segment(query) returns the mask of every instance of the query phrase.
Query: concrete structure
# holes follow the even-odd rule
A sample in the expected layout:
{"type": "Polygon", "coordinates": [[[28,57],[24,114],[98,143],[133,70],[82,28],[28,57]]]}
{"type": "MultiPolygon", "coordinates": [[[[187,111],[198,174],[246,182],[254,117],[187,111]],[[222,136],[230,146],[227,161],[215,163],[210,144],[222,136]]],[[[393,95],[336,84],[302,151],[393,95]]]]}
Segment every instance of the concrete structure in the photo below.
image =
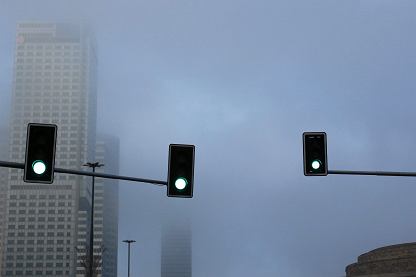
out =
{"type": "Polygon", "coordinates": [[[162,240],[161,263],[161,277],[192,277],[192,233],[191,226],[188,220],[183,220],[179,219],[177,220],[167,220],[162,227],[162,240]]]}
{"type": "MultiPolygon", "coordinates": [[[[96,178],[95,183],[94,222],[94,255],[98,256],[101,266],[97,267],[98,276],[107,277],[117,277],[118,219],[118,180],[96,178]]],[[[96,158],[95,160],[106,166],[98,168],[95,171],[105,173],[118,174],[119,170],[119,141],[114,137],[101,135],[97,137],[96,152],[96,158]]],[[[85,246],[89,247],[90,229],[90,200],[91,194],[88,194],[88,198],[82,197],[80,201],[78,237],[78,248],[80,250],[77,268],[77,276],[81,277],[85,277],[85,267],[80,262],[85,250],[85,246]]],[[[91,177],[87,178],[91,182],[91,177]]]]}
{"type": "Polygon", "coordinates": [[[356,276],[363,277],[416,277],[416,242],[389,246],[376,249],[364,254],[360,255],[357,262],[346,267],[346,277],[352,277],[356,276]]]}
{"type": "MultiPolygon", "coordinates": [[[[58,124],[58,132],[56,162],[57,167],[80,169],[83,163],[94,159],[96,123],[96,60],[94,39],[86,28],[79,25],[40,23],[22,23],[17,26],[12,102],[9,143],[10,161],[24,162],[27,123],[32,122],[58,124]]],[[[8,190],[6,206],[5,242],[3,260],[2,276],[75,276],[76,266],[76,252],[80,198],[88,194],[86,179],[79,176],[63,174],[55,174],[55,181],[52,185],[23,183],[22,178],[23,170],[9,170],[7,186],[8,190]]]]}

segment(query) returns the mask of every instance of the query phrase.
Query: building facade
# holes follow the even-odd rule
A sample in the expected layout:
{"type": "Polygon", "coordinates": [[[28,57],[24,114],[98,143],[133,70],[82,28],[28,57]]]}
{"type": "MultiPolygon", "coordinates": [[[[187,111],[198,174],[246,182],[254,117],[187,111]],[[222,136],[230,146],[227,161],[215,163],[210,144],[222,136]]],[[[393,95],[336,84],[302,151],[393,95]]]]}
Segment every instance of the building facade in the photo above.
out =
{"type": "MultiPolygon", "coordinates": [[[[9,133],[9,160],[22,163],[25,159],[26,131],[29,122],[58,124],[58,133],[56,153],[56,167],[79,170],[84,162],[94,160],[95,148],[96,116],[96,55],[94,39],[88,29],[80,25],[45,23],[19,23],[17,28],[14,69],[11,117],[9,133]]],[[[88,194],[86,179],[79,176],[55,173],[54,184],[31,184],[22,182],[23,170],[9,169],[7,176],[7,190],[4,244],[2,262],[2,276],[76,276],[76,253],[80,199],[88,194]]]]}
{"type": "MultiPolygon", "coordinates": [[[[97,206],[97,219],[99,219],[94,230],[97,230],[97,238],[99,241],[95,242],[95,248],[103,250],[102,259],[102,277],[117,277],[118,243],[118,233],[119,193],[118,180],[108,179],[101,179],[97,187],[97,197],[98,201],[97,206]]],[[[97,141],[97,158],[98,160],[102,159],[105,165],[103,171],[110,174],[119,174],[119,140],[115,137],[100,135],[97,141]]]]}
{"type": "MultiPolygon", "coordinates": [[[[6,209],[7,189],[7,168],[0,168],[0,274],[2,269],[2,263],[1,263],[3,254],[4,244],[5,224],[6,212],[5,214],[6,209]]],[[[0,160],[8,160],[8,131],[6,127],[0,127],[0,160]]]]}

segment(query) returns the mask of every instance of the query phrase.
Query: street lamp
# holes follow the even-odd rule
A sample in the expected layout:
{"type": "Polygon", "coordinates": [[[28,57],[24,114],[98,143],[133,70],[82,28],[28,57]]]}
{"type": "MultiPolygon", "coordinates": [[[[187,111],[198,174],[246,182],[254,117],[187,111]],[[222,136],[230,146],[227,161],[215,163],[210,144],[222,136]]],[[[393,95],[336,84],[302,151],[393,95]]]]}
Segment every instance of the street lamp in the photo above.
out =
{"type": "MultiPolygon", "coordinates": [[[[90,253],[89,262],[89,277],[93,277],[93,237],[94,217],[94,198],[95,180],[95,176],[92,176],[92,187],[91,191],[92,195],[91,202],[91,214],[90,235],[90,240],[89,255],[90,253]]],[[[104,166],[104,164],[100,164],[99,162],[91,163],[89,162],[82,165],[85,166],[89,167],[93,169],[93,173],[95,173],[95,168],[104,166]]]]}
{"type": "Polygon", "coordinates": [[[136,242],[135,240],[124,240],[122,241],[128,244],[128,277],[130,277],[130,244],[136,242]]]}

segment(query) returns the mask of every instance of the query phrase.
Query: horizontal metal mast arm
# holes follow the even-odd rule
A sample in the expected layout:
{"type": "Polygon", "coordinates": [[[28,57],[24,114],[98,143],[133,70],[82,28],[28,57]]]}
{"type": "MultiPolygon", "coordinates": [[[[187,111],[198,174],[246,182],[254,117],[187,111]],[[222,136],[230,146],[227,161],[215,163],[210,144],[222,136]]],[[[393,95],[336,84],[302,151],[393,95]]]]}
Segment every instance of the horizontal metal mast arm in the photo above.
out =
{"type": "MultiPolygon", "coordinates": [[[[116,175],[100,173],[95,172],[91,172],[76,170],[57,168],[55,167],[54,171],[58,173],[64,173],[76,175],[88,176],[92,176],[109,179],[114,179],[130,181],[148,183],[159,185],[167,185],[167,181],[161,181],[157,180],[147,179],[132,177],[116,175]]],[[[18,163],[12,162],[0,161],[0,167],[6,167],[11,168],[24,169],[24,163],[18,163]]]]}
{"type": "Polygon", "coordinates": [[[4,161],[0,161],[0,167],[6,167],[11,168],[24,169],[24,164],[22,163],[8,162],[4,161]]]}
{"type": "Polygon", "coordinates": [[[379,171],[360,171],[340,170],[328,170],[328,174],[347,175],[363,175],[382,176],[387,176],[416,177],[416,172],[399,172],[379,171]]]}

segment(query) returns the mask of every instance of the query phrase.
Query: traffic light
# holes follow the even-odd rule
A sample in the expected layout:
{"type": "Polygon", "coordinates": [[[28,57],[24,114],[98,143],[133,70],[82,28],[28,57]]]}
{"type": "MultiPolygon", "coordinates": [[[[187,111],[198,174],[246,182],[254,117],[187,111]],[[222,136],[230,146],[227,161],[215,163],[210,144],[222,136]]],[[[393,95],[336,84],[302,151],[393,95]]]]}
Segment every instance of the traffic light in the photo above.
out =
{"type": "Polygon", "coordinates": [[[303,149],[304,175],[307,176],[325,176],[328,174],[327,153],[326,132],[304,132],[303,135],[303,149]]]}
{"type": "Polygon", "coordinates": [[[37,183],[45,183],[49,184],[53,183],[54,172],[55,154],[57,131],[57,126],[52,124],[47,124],[29,123],[27,130],[26,153],[25,159],[24,178],[24,182],[37,183]]]}
{"type": "Polygon", "coordinates": [[[167,197],[177,197],[192,198],[193,194],[194,170],[194,166],[195,146],[191,145],[171,144],[169,147],[169,155],[168,174],[167,197]]]}

